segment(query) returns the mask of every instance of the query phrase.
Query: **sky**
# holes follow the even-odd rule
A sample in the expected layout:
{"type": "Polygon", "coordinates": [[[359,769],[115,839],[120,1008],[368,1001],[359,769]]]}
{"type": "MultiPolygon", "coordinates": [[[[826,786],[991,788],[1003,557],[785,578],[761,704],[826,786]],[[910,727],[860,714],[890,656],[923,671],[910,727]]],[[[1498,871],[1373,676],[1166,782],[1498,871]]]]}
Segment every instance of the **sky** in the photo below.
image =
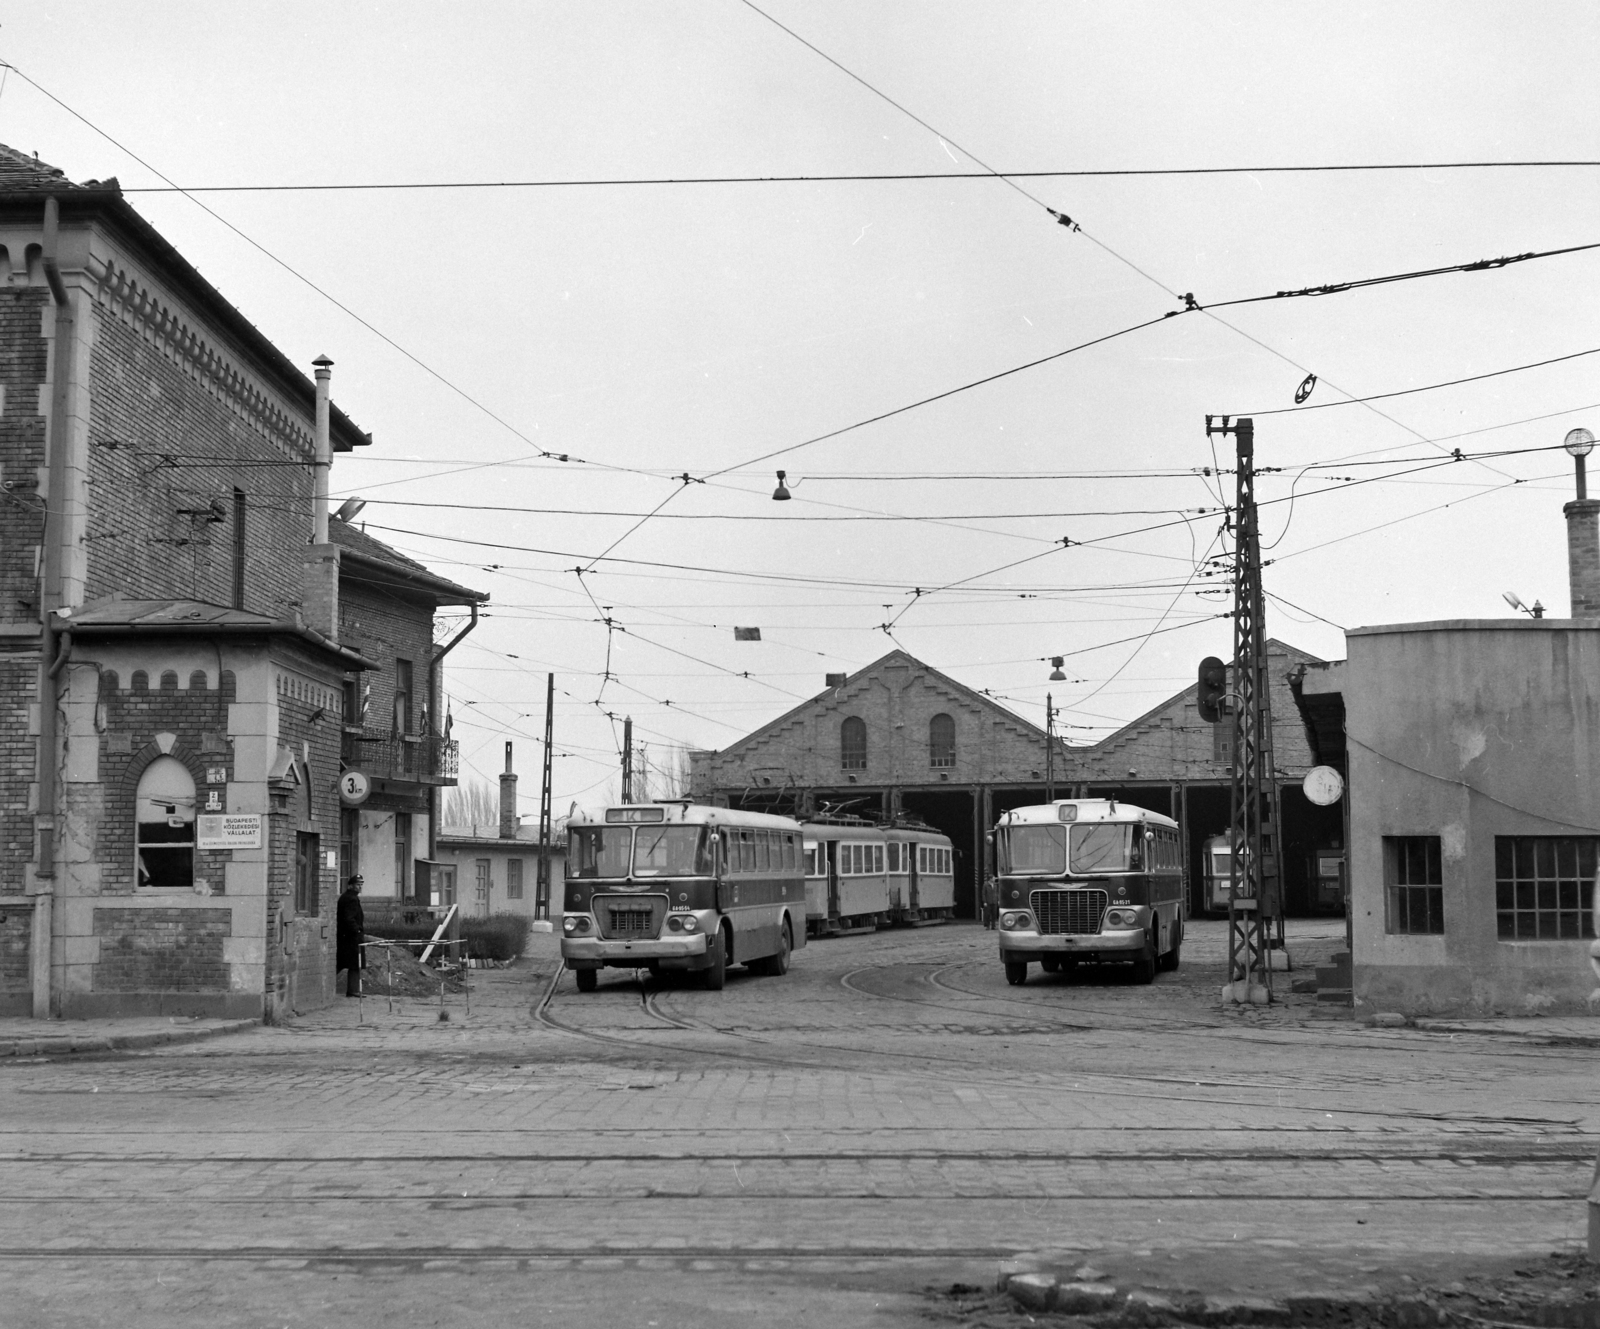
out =
{"type": "Polygon", "coordinates": [[[897,646],[1041,724],[1048,692],[1070,742],[1092,743],[1191,683],[1202,656],[1232,654],[1223,505],[1232,502],[1232,439],[1207,437],[1206,415],[1253,415],[1270,634],[1330,660],[1344,657],[1343,627],[1512,614],[1502,593],[1568,612],[1563,503],[1574,495],[1565,431],[1600,424],[1598,250],[1317,295],[1207,309],[1212,303],[1600,242],[1600,9],[1589,3],[933,3],[736,0],[475,4],[79,3],[0,14],[0,140],[88,180],[117,176],[132,203],[295,362],[333,357],[335,399],[376,442],[334,466],[334,497],[362,496],[368,532],[492,598],[488,613],[445,670],[465,780],[492,779],[514,740],[524,816],[536,816],[546,671],[556,673],[555,810],[615,798],[622,716],[656,767],[682,748],[722,748],[897,646]],[[629,181],[502,188],[165,193],[162,177],[183,187],[629,181]],[[947,174],[976,178],[773,182],[759,177],[947,174]],[[1191,174],[997,177],[1006,173],[1158,170],[1191,174]],[[1589,162],[1453,170],[1443,162],[1589,162]],[[1426,166],[1426,170],[1271,170],[1338,165],[1426,166]],[[782,466],[794,498],[771,499],[782,466]]]}

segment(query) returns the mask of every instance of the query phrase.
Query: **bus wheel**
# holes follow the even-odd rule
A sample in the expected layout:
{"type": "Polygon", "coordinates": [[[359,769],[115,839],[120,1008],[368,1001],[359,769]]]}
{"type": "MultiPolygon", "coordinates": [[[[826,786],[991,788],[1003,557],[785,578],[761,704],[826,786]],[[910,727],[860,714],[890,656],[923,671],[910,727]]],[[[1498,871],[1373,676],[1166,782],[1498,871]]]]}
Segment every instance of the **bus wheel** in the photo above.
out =
{"type": "Polygon", "coordinates": [[[708,944],[708,953],[712,959],[709,967],[702,971],[703,986],[708,990],[717,991],[724,989],[726,977],[727,957],[725,932],[720,927],[716,935],[708,944]]]}
{"type": "Polygon", "coordinates": [[[576,969],[574,974],[577,987],[580,992],[589,993],[594,992],[597,987],[598,971],[594,969],[576,969]]]}
{"type": "Polygon", "coordinates": [[[1007,981],[1009,985],[1018,986],[1024,985],[1027,980],[1028,964],[1024,962],[1006,962],[1004,967],[1007,981]]]}
{"type": "Polygon", "coordinates": [[[792,938],[789,921],[785,919],[781,926],[779,951],[767,959],[765,973],[774,976],[781,976],[789,972],[792,948],[792,938]]]}
{"type": "Polygon", "coordinates": [[[1181,920],[1175,923],[1173,930],[1173,938],[1170,950],[1159,959],[1158,965],[1161,970],[1169,972],[1178,970],[1180,963],[1180,956],[1183,937],[1183,925],[1181,920]]]}
{"type": "Polygon", "coordinates": [[[1157,959],[1154,938],[1147,932],[1144,947],[1138,959],[1134,962],[1132,979],[1135,984],[1146,985],[1154,981],[1157,965],[1157,959]]]}

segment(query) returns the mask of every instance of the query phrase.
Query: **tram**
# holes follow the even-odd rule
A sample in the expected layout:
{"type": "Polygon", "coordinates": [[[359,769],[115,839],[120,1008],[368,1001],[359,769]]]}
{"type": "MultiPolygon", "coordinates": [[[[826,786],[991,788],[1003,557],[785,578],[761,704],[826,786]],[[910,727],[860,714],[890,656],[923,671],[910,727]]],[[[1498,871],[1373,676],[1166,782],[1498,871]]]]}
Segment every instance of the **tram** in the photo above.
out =
{"type": "Polygon", "coordinates": [[[722,989],[729,965],[741,964],[753,973],[786,974],[792,950],[806,941],[806,882],[803,873],[800,824],[788,818],[674,801],[652,803],[608,807],[597,818],[576,818],[569,823],[561,953],[581,992],[595,991],[600,969],[614,967],[699,973],[706,988],[722,989]]]}
{"type": "Polygon", "coordinates": [[[954,851],[948,836],[919,823],[878,824],[849,816],[812,820],[802,824],[806,890],[806,924],[812,937],[892,924],[912,924],[951,918],[955,907],[954,851]]]}
{"type": "Polygon", "coordinates": [[[1204,843],[1202,851],[1203,859],[1204,900],[1206,911],[1227,914],[1229,910],[1231,891],[1232,857],[1231,839],[1228,835],[1209,837],[1204,843]]]}
{"type": "Polygon", "coordinates": [[[1025,984],[1032,962],[1051,973],[1078,962],[1124,961],[1131,964],[1136,982],[1151,983],[1157,971],[1178,969],[1184,926],[1184,881],[1179,827],[1171,818],[1114,799],[1065,800],[1014,809],[1002,817],[995,831],[998,877],[1000,957],[1010,985],[1025,984]]]}

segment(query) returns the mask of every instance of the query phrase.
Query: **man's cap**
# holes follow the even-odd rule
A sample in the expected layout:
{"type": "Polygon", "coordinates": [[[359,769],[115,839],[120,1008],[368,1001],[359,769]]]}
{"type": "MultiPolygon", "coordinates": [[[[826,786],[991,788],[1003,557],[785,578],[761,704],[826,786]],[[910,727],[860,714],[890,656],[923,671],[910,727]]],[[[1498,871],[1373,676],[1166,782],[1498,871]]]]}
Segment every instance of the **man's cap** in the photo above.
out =
{"type": "Polygon", "coordinates": [[[354,874],[347,879],[347,885],[364,884],[364,877],[360,874],[354,874]]]}

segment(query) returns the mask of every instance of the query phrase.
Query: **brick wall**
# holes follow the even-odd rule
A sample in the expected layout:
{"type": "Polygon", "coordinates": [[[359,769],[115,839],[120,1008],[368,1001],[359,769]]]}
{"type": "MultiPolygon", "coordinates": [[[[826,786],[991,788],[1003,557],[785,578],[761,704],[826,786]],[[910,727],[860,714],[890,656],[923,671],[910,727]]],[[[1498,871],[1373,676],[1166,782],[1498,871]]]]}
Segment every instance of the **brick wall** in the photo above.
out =
{"type": "MultiPolygon", "coordinates": [[[[387,734],[390,729],[396,678],[394,662],[397,657],[413,662],[413,690],[409,733],[422,733],[422,703],[426,699],[428,663],[433,649],[433,608],[431,602],[345,578],[340,585],[340,643],[357,650],[381,666],[362,675],[363,684],[371,688],[365,727],[369,733],[387,734]]],[[[351,716],[348,723],[361,723],[358,716],[351,716]]],[[[439,728],[439,718],[435,716],[434,729],[439,728]]]]}
{"type": "Polygon", "coordinates": [[[32,856],[33,820],[31,809],[31,792],[36,773],[36,741],[31,731],[30,712],[37,695],[39,666],[36,654],[0,655],[0,897],[23,892],[25,866],[32,856]]]}
{"type": "Polygon", "coordinates": [[[93,933],[101,939],[100,959],[95,971],[96,992],[168,992],[175,993],[226,991],[229,986],[229,968],[223,957],[223,940],[231,935],[232,913],[226,909],[95,908],[93,933]]]}
{"type": "Polygon", "coordinates": [[[51,298],[43,288],[0,288],[0,389],[3,393],[0,415],[0,480],[12,487],[0,492],[0,621],[38,622],[36,552],[43,538],[43,504],[37,492],[45,462],[46,417],[39,413],[39,388],[46,378],[48,347],[42,334],[44,311],[51,298]]]}
{"type": "MultiPolygon", "coordinates": [[[[42,543],[44,506],[38,492],[45,463],[46,417],[39,413],[40,388],[46,376],[49,346],[42,333],[50,296],[43,287],[0,288],[0,480],[6,487],[0,490],[0,624],[38,624],[39,612],[38,552],[42,543]]],[[[25,865],[32,856],[33,831],[30,798],[36,770],[36,746],[30,723],[30,710],[37,697],[38,663],[36,641],[25,639],[10,641],[0,659],[0,897],[23,891],[25,865]]]]}
{"type": "Polygon", "coordinates": [[[0,908],[0,996],[31,992],[29,949],[32,909],[30,904],[0,908]]]}
{"type": "Polygon", "coordinates": [[[93,417],[89,451],[90,504],[87,598],[120,592],[132,598],[193,598],[226,605],[232,602],[235,487],[246,492],[245,609],[287,619],[301,599],[300,559],[311,531],[311,474],[307,459],[309,421],[290,422],[261,413],[230,377],[220,375],[170,341],[149,337],[141,327],[100,303],[90,370],[93,417]]]}
{"type": "MultiPolygon", "coordinates": [[[[209,687],[206,673],[193,670],[180,690],[178,672],[167,669],[151,680],[146,671],[136,670],[125,682],[112,670],[100,671],[100,701],[104,718],[99,767],[104,809],[95,846],[102,894],[131,893],[135,890],[134,844],[135,796],[140,775],[161,754],[155,735],[168,732],[176,736],[169,755],[183,763],[194,779],[201,810],[211,789],[221,791],[234,770],[226,738],[228,707],[235,699],[236,685],[232,671],[223,671],[218,688],[209,687]],[[224,772],[224,780],[212,783],[207,776],[216,771],[224,772]]],[[[221,893],[230,851],[196,851],[194,874],[212,884],[213,893],[221,893]]]]}

